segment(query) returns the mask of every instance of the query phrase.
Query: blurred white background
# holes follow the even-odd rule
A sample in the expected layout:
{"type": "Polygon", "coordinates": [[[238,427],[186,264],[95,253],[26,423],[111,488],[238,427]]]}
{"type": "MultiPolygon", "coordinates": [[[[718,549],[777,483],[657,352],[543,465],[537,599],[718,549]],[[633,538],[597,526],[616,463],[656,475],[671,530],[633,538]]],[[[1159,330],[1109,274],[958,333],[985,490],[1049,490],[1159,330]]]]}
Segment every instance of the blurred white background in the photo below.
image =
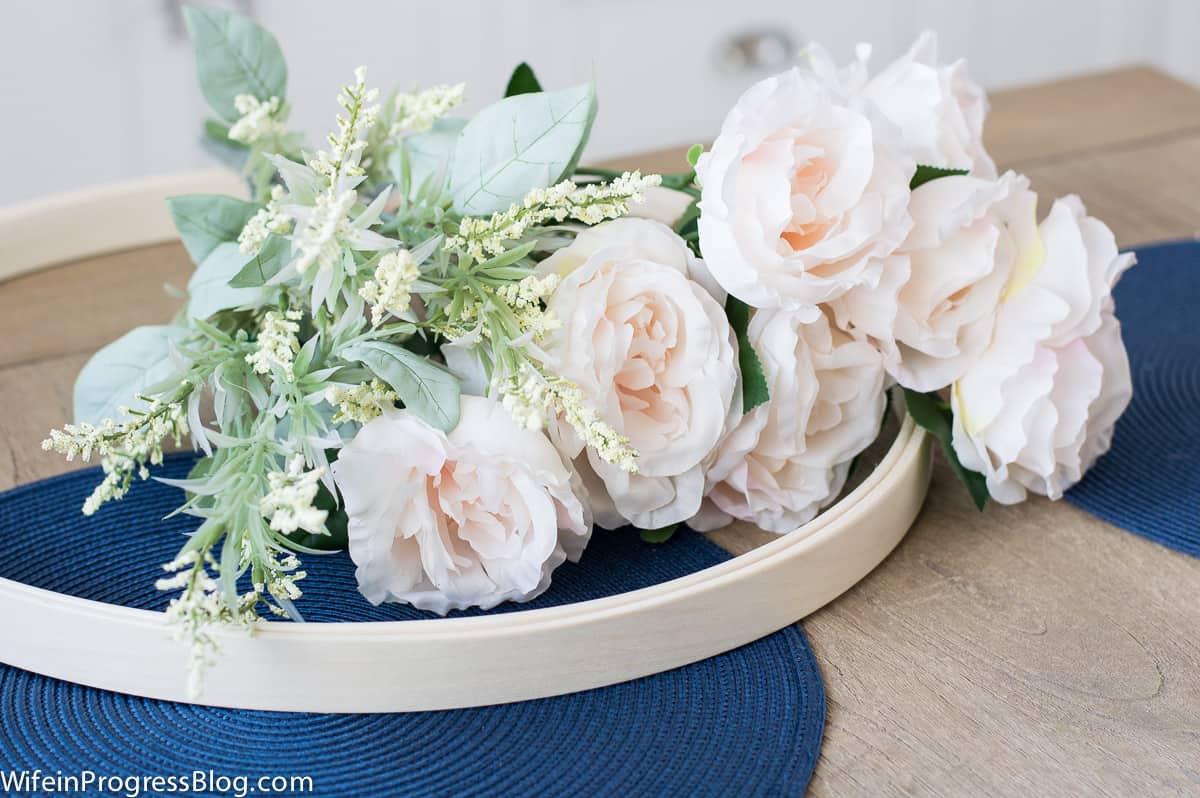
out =
{"type": "MultiPolygon", "coordinates": [[[[945,59],[967,56],[974,76],[990,89],[1035,82],[1133,63],[1150,63],[1186,79],[1200,82],[1200,2],[1196,0],[831,0],[277,0],[209,0],[254,17],[278,36],[289,65],[288,98],[293,105],[292,123],[316,143],[332,123],[336,93],[358,63],[368,64],[373,85],[413,88],[434,83],[467,82],[467,113],[499,97],[513,65],[528,59],[546,87],[563,87],[596,76],[601,106],[588,156],[591,160],[709,139],[737,95],[759,76],[785,67],[808,41],[821,41],[842,60],[849,60],[856,42],[872,42],[876,67],[903,50],[922,28],[937,30],[945,59]]],[[[131,177],[215,164],[200,142],[201,122],[209,114],[195,80],[192,53],[175,0],[28,0],[5,4],[0,40],[1,143],[6,154],[5,178],[0,183],[0,205],[131,177]]]]}

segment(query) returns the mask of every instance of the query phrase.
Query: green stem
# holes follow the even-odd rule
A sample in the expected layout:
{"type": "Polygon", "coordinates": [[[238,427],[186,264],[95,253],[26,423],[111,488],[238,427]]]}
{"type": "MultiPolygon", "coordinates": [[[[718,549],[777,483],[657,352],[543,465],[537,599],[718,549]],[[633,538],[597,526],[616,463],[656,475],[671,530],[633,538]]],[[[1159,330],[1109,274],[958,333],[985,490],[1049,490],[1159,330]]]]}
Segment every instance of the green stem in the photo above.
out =
{"type": "Polygon", "coordinates": [[[626,171],[618,170],[606,169],[595,167],[577,167],[574,174],[579,175],[599,177],[607,179],[617,179],[624,175],[626,171]]]}

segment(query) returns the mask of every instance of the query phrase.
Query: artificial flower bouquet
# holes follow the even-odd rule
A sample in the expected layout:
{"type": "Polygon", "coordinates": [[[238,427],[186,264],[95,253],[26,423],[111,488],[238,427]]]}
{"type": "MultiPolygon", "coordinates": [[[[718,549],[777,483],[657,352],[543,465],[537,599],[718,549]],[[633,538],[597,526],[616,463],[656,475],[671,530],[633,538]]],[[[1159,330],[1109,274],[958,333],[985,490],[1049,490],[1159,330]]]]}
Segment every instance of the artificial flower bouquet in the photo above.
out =
{"type": "Polygon", "coordinates": [[[1040,224],[1027,178],[997,172],[981,141],[987,100],[961,64],[939,64],[931,35],[877,74],[869,74],[865,47],[848,67],[813,46],[801,66],[753,85],[730,112],[710,150],[693,147],[679,175],[619,173],[578,166],[597,107],[593,85],[544,92],[528,66],[517,67],[503,98],[467,121],[453,116],[462,85],[380,95],[360,67],[340,96],[336,128],[314,154],[288,126],[287,72],[277,41],[251,21],[222,10],[192,7],[185,11],[203,92],[217,116],[206,133],[242,161],[252,200],[197,194],[168,201],[182,241],[196,265],[183,311],[172,324],[138,328],[98,352],[78,377],[75,423],[53,432],[44,445],[71,458],[99,456],[105,477],[82,509],[91,514],[147,477],[169,440],[203,452],[183,489],[182,511],[201,519],[158,586],[178,593],[167,609],[199,672],[211,661],[221,626],[250,627],[265,611],[299,620],[304,555],[347,549],[365,600],[406,602],[435,612],[530,599],[546,589],[558,564],[580,558],[595,527],[640,526],[649,540],[663,540],[681,522],[706,531],[739,520],[782,534],[810,520],[838,496],[856,458],[879,434],[890,392],[939,442],[977,504],[1061,496],[1108,447],[1114,423],[1131,398],[1129,372],[1110,293],[1132,260],[1074,196],[1058,200],[1040,224]]]}

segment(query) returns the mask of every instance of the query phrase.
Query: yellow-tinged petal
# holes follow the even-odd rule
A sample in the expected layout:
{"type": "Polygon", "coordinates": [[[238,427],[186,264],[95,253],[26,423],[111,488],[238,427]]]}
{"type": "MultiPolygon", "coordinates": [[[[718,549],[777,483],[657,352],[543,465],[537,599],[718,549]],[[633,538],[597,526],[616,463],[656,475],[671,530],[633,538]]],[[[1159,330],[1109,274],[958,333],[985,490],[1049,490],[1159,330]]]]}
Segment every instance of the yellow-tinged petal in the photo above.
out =
{"type": "MultiPolygon", "coordinates": [[[[1020,253],[1012,275],[1001,298],[1001,302],[1006,301],[1024,289],[1037,275],[1041,271],[1046,259],[1046,250],[1035,219],[1031,229],[1033,233],[1029,241],[1016,241],[1020,253]]],[[[1036,209],[1031,209],[1031,213],[1036,214],[1036,209]]]]}

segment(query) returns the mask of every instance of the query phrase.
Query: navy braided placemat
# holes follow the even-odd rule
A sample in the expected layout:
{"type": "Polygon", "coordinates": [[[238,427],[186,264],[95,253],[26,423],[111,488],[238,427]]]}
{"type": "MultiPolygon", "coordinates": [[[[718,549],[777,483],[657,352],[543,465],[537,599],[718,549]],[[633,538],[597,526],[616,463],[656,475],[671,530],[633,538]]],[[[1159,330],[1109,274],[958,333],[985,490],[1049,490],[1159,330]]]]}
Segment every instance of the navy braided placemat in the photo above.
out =
{"type": "Polygon", "coordinates": [[[1112,448],[1066,497],[1069,501],[1111,523],[1188,554],[1200,557],[1200,284],[1200,242],[1182,240],[1137,248],[1138,264],[1124,275],[1113,292],[1132,371],[1133,400],[1116,426],[1112,448]]]}
{"type": "MultiPolygon", "coordinates": [[[[478,709],[400,714],[346,715],[228,710],[137,698],[71,684],[0,665],[0,770],[39,768],[68,775],[85,770],[111,775],[185,775],[196,769],[234,776],[311,775],[317,795],[572,795],[801,795],[817,760],[826,703],[819,672],[801,628],[794,626],[740,649],[660,675],[573,695],[478,709]]],[[[161,564],[173,557],[195,518],[162,519],[181,499],[180,491],[155,483],[140,485],[127,498],[86,519],[77,510],[99,475],[93,468],[0,494],[0,576],[86,598],[160,610],[170,598],[152,588],[161,564]]],[[[597,532],[580,565],[561,566],[550,591],[529,604],[505,606],[502,612],[549,606],[624,592],[690,573],[726,559],[729,554],[692,532],[658,546],[644,543],[632,532],[597,532]]],[[[371,606],[355,591],[353,566],[346,556],[307,557],[302,610],[310,621],[404,620],[428,616],[403,605],[371,606]]],[[[178,477],[187,473],[191,457],[171,457],[161,473],[178,477]]]]}

